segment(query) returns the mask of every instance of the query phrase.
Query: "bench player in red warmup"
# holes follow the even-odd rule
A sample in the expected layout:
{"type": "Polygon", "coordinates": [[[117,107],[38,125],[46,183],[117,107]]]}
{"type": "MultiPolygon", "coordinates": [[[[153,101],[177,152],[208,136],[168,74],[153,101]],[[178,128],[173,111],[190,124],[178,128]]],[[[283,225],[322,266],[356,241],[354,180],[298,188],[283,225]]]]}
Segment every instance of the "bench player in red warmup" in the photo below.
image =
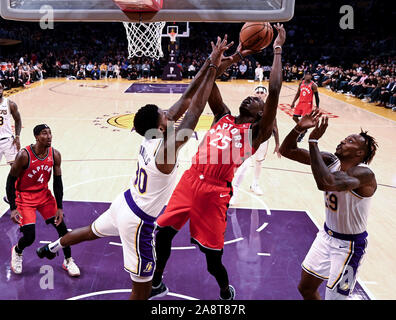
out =
{"type": "MultiPolygon", "coordinates": [[[[162,281],[162,277],[167,261],[170,256],[172,239],[188,220],[190,220],[191,241],[198,245],[199,249],[205,254],[209,273],[214,276],[220,288],[220,299],[231,300],[235,295],[235,289],[229,285],[228,274],[222,262],[222,258],[226,225],[226,214],[232,194],[232,187],[231,182],[238,167],[257,150],[261,143],[269,139],[272,133],[282,82],[282,63],[281,58],[282,48],[287,34],[281,24],[274,27],[278,30],[278,36],[274,43],[274,60],[269,85],[269,94],[266,103],[259,97],[250,96],[243,100],[239,108],[240,115],[236,117],[232,116],[228,107],[224,104],[216,84],[213,87],[209,100],[209,104],[215,116],[214,122],[201,143],[190,169],[185,172],[173,193],[165,212],[158,218],[157,223],[159,230],[156,236],[156,249],[157,265],[154,274],[151,298],[164,296],[169,290],[162,281]]],[[[234,59],[230,59],[220,67],[225,69],[228,64],[232,64],[234,59]]],[[[241,55],[242,45],[234,56],[238,59],[241,55]]]]}
{"type": "MultiPolygon", "coordinates": [[[[61,176],[61,156],[60,152],[51,147],[52,139],[51,129],[46,124],[36,125],[33,131],[37,143],[27,146],[19,151],[8,175],[6,189],[11,211],[11,217],[12,221],[20,225],[20,230],[23,235],[19,240],[17,244],[12,247],[11,260],[11,268],[14,273],[18,274],[22,273],[23,250],[33,244],[35,236],[36,210],[40,212],[46,223],[53,225],[60,236],[65,235],[68,231],[63,218],[62,200],[63,198],[63,186],[61,176]],[[54,197],[48,187],[48,182],[51,176],[52,170],[54,171],[54,197]]],[[[71,248],[66,246],[63,250],[65,258],[62,267],[67,271],[70,276],[79,276],[81,272],[71,256],[71,248]]]]}
{"type": "MultiPolygon", "coordinates": [[[[304,77],[303,81],[299,84],[298,90],[293,101],[291,105],[291,109],[295,108],[293,118],[293,119],[297,124],[299,121],[301,119],[299,118],[311,113],[313,108],[313,97],[315,94],[316,107],[318,110],[319,106],[319,101],[320,103],[319,97],[318,88],[316,84],[312,79],[312,75],[310,71],[306,71],[304,77]],[[295,105],[298,98],[299,102],[296,108],[295,105]]],[[[300,134],[297,141],[301,142],[303,138],[307,131],[305,131],[300,134]]]]}

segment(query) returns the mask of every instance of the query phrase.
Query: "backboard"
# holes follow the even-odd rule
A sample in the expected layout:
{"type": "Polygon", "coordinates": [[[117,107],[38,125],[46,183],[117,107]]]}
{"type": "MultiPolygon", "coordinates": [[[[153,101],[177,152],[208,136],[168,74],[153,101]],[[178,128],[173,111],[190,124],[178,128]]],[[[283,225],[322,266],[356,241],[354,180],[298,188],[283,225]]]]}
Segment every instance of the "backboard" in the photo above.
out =
{"type": "Polygon", "coordinates": [[[101,22],[110,21],[141,22],[167,21],[188,22],[236,22],[259,21],[279,22],[291,20],[294,13],[295,0],[164,0],[163,7],[158,13],[124,13],[114,4],[113,0],[0,0],[1,10],[1,16],[5,19],[27,21],[43,21],[43,19],[50,19],[54,21],[92,21],[101,22]]]}

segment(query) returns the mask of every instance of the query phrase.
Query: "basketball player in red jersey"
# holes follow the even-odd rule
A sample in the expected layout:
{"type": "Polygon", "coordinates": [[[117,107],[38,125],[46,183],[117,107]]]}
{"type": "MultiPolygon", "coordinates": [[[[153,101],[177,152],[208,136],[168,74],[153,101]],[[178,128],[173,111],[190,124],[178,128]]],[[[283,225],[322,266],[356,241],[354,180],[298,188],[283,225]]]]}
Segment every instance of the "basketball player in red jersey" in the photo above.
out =
{"type": "MultiPolygon", "coordinates": [[[[12,221],[20,225],[20,230],[23,235],[15,246],[12,247],[11,262],[11,268],[14,273],[18,274],[22,273],[22,254],[24,249],[33,244],[35,237],[36,210],[40,212],[46,223],[54,226],[60,236],[65,235],[68,231],[63,219],[62,199],[63,197],[63,186],[61,176],[61,154],[55,149],[51,147],[52,139],[51,129],[46,124],[36,125],[33,131],[37,143],[28,146],[19,151],[8,175],[6,189],[11,211],[11,217],[12,221]],[[54,189],[55,199],[48,187],[48,182],[51,176],[52,170],[54,171],[54,189]]],[[[63,249],[65,258],[63,266],[70,276],[79,276],[80,272],[71,255],[71,250],[69,246],[63,249]]]]}
{"type": "MultiPolygon", "coordinates": [[[[294,111],[293,119],[297,124],[299,121],[301,119],[299,118],[311,113],[313,108],[313,95],[315,95],[316,104],[316,108],[319,108],[319,99],[318,88],[316,84],[312,80],[312,75],[310,71],[306,71],[304,77],[303,81],[299,84],[298,90],[294,99],[291,105],[291,109],[294,109],[296,101],[299,99],[297,106],[294,111]]],[[[304,131],[299,137],[297,141],[301,142],[303,138],[307,131],[304,131]]]]}
{"type": "MultiPolygon", "coordinates": [[[[217,86],[214,84],[209,100],[209,104],[215,116],[214,122],[201,143],[190,169],[185,172],[173,193],[165,212],[158,218],[157,223],[159,230],[156,236],[156,250],[157,264],[153,279],[152,298],[163,296],[168,290],[162,280],[162,275],[171,251],[172,239],[188,220],[190,220],[191,241],[198,245],[199,249],[205,254],[209,273],[214,276],[220,288],[220,299],[231,300],[235,295],[235,289],[229,285],[228,274],[222,262],[222,258],[226,225],[226,214],[232,193],[232,187],[231,182],[238,167],[257,150],[261,143],[269,139],[272,133],[282,82],[282,63],[281,59],[282,47],[285,41],[286,33],[282,25],[278,24],[276,28],[279,34],[274,43],[274,59],[269,86],[269,95],[266,103],[259,97],[250,96],[243,100],[239,108],[240,115],[236,117],[232,116],[228,107],[224,104],[217,86]]],[[[234,62],[232,58],[225,61],[220,69],[226,68],[234,62]]],[[[234,59],[241,57],[242,46],[240,45],[234,59]]]]}

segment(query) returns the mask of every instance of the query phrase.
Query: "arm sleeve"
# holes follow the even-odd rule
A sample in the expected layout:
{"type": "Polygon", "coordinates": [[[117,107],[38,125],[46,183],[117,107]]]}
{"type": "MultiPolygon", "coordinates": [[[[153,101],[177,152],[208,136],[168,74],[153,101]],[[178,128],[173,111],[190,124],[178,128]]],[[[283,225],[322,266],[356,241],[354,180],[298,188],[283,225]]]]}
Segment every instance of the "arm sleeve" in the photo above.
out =
{"type": "Polygon", "coordinates": [[[54,176],[54,182],[53,184],[54,194],[56,201],[58,209],[63,209],[63,185],[61,176],[54,176]]]}
{"type": "Polygon", "coordinates": [[[318,92],[314,92],[316,102],[316,106],[319,107],[319,101],[320,103],[319,97],[319,93],[318,92]]]}
{"type": "Polygon", "coordinates": [[[16,192],[15,183],[17,179],[18,178],[11,175],[8,175],[7,181],[6,184],[6,192],[10,207],[11,210],[15,210],[17,207],[15,202],[16,196],[16,192]]]}

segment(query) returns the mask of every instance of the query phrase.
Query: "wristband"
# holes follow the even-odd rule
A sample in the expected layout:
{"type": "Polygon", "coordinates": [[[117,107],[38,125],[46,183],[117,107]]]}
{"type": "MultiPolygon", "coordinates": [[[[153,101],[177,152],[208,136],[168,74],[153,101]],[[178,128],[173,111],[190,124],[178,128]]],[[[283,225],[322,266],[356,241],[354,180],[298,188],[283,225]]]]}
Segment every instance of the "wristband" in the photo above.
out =
{"type": "Polygon", "coordinates": [[[210,64],[209,67],[210,69],[211,67],[216,69],[217,71],[218,69],[218,67],[216,65],[212,64],[210,64]]]}
{"type": "Polygon", "coordinates": [[[278,48],[282,49],[282,47],[278,45],[279,46],[275,46],[274,49],[275,50],[278,48]]]}
{"type": "Polygon", "coordinates": [[[318,140],[314,139],[309,139],[308,142],[311,143],[318,143],[318,140]]]}

